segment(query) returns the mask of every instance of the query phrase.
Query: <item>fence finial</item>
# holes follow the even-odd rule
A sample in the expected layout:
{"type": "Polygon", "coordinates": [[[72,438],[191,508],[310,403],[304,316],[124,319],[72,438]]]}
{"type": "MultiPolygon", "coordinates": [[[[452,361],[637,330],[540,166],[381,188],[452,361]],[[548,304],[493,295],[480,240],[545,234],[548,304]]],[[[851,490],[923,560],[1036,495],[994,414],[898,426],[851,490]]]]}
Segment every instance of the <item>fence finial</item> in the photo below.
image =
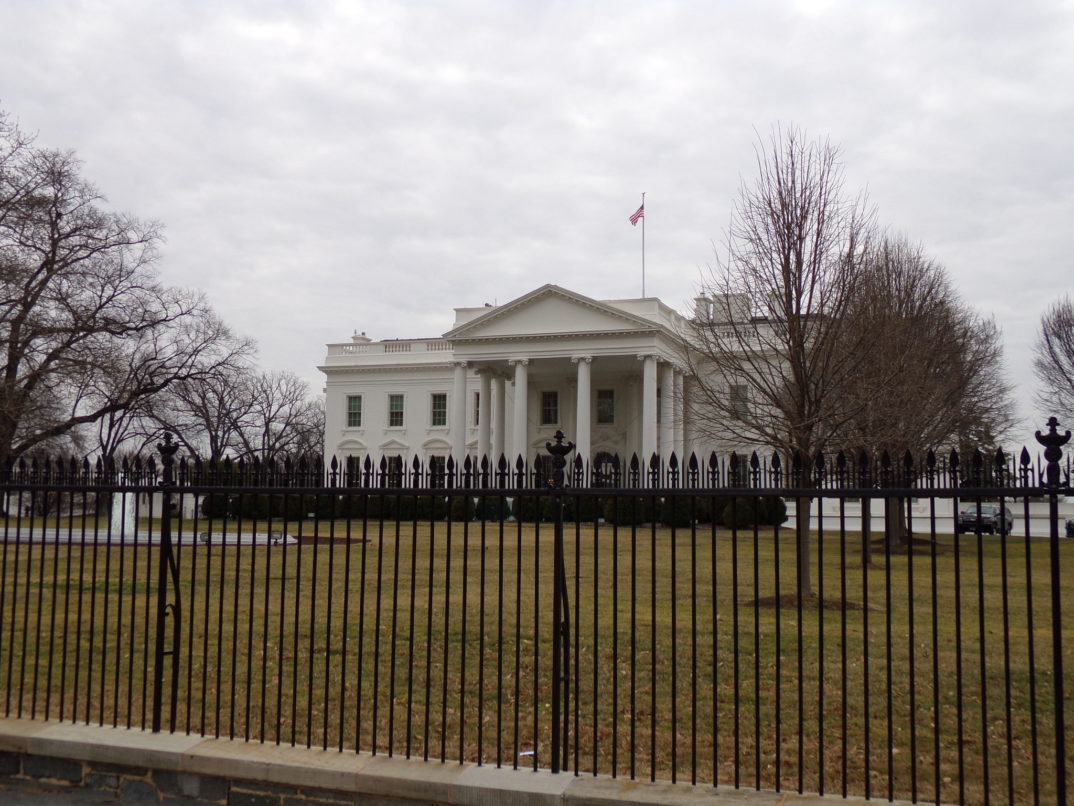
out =
{"type": "Polygon", "coordinates": [[[564,474],[564,469],[566,465],[566,457],[575,447],[574,442],[563,443],[564,433],[558,429],[554,435],[555,443],[546,442],[546,449],[552,457],[552,468],[548,479],[549,485],[554,488],[559,488],[563,486],[564,474]]]}
{"type": "Polygon", "coordinates": [[[161,456],[163,475],[163,484],[174,484],[174,479],[173,471],[174,463],[174,457],[179,448],[179,444],[173,442],[173,437],[171,432],[165,432],[164,437],[164,442],[157,445],[157,449],[161,456]]]}
{"type": "Polygon", "coordinates": [[[1050,487],[1058,487],[1060,483],[1060,467],[1059,462],[1062,456],[1061,446],[1070,441],[1071,433],[1068,429],[1063,435],[1058,432],[1058,419],[1052,415],[1047,422],[1049,429],[1048,434],[1042,434],[1039,430],[1035,432],[1035,439],[1045,448],[1044,457],[1047,463],[1046,470],[1046,485],[1050,487]]]}

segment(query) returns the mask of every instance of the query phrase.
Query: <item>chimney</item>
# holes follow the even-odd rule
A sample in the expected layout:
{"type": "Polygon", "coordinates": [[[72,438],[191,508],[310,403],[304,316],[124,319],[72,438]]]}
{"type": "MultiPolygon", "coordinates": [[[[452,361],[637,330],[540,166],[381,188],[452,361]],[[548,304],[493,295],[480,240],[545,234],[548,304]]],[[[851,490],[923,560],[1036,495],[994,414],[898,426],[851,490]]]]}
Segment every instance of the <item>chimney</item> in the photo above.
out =
{"type": "Polygon", "coordinates": [[[698,295],[694,300],[695,305],[694,310],[694,319],[702,322],[711,320],[711,314],[710,301],[708,297],[703,295],[698,295]]]}

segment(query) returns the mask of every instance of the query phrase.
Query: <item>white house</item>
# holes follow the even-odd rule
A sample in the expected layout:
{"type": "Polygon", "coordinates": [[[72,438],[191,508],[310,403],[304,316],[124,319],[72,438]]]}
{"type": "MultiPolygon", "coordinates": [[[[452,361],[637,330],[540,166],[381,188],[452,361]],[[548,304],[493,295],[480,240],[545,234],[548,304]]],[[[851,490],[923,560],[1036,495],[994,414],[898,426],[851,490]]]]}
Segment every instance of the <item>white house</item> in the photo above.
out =
{"type": "Polygon", "coordinates": [[[504,305],[457,309],[453,328],[438,338],[374,341],[357,333],[348,343],[329,344],[322,370],[326,376],[326,452],[329,457],[371,458],[376,465],[384,456],[392,466],[411,462],[436,463],[455,458],[505,455],[512,464],[520,454],[530,463],[559,429],[563,431],[585,461],[599,463],[612,455],[649,457],[654,453],[682,456],[697,448],[689,417],[682,404],[687,375],[680,356],[687,320],[656,298],[596,300],[554,285],[545,285],[504,305]]]}

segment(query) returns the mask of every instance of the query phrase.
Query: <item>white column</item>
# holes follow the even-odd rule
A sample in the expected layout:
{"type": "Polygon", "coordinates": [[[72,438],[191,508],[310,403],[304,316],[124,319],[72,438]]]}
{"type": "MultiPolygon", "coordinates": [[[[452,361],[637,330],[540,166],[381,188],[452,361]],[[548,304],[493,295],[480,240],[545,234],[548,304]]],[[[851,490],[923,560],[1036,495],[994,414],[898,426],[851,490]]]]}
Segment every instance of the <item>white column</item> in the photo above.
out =
{"type": "Polygon", "coordinates": [[[481,459],[488,457],[490,462],[492,461],[490,454],[491,436],[491,370],[484,368],[479,371],[478,431],[478,456],[479,468],[481,459]]]}
{"type": "Polygon", "coordinates": [[[509,361],[514,367],[514,396],[512,442],[510,449],[509,461],[512,471],[519,454],[523,457],[524,461],[528,461],[528,366],[529,360],[522,358],[509,361]]]}
{"type": "Polygon", "coordinates": [[[493,415],[494,419],[492,433],[492,461],[498,464],[500,458],[506,450],[505,437],[505,425],[506,421],[505,410],[505,377],[498,371],[493,380],[493,415]]]}
{"type": "Polygon", "coordinates": [[[645,355],[637,357],[644,362],[642,376],[641,436],[641,451],[639,457],[643,473],[647,471],[649,461],[657,448],[656,395],[657,360],[655,355],[645,355]]]}
{"type": "Polygon", "coordinates": [[[660,409],[659,442],[658,450],[662,458],[666,461],[670,456],[674,447],[674,409],[673,405],[674,393],[674,370],[672,365],[664,362],[660,367],[660,398],[659,403],[660,409]]]}
{"type": "Polygon", "coordinates": [[[454,362],[454,379],[451,412],[451,421],[450,430],[452,449],[452,453],[461,472],[461,464],[465,458],[466,448],[466,402],[466,362],[454,362]]]}
{"type": "Polygon", "coordinates": [[[569,439],[577,432],[577,420],[575,406],[568,406],[568,400],[572,398],[577,399],[577,382],[576,377],[571,377],[566,379],[566,391],[560,402],[560,430],[564,433],[565,437],[569,439]]]}
{"type": "Polygon", "coordinates": [[[137,525],[136,514],[136,495],[132,493],[112,493],[112,506],[110,522],[110,534],[116,538],[123,537],[132,538],[136,536],[137,525]]]}
{"type": "MultiPolygon", "coordinates": [[[[683,429],[684,451],[687,461],[691,453],[696,453],[698,449],[696,431],[691,403],[691,397],[693,393],[693,382],[690,376],[684,374],[683,391],[683,429]]],[[[702,457],[698,456],[698,461],[702,462],[702,457]]]]}
{"type": "Polygon", "coordinates": [[[591,435],[591,413],[592,409],[591,390],[591,367],[592,357],[587,355],[571,357],[577,365],[576,425],[574,439],[576,446],[576,454],[585,462],[590,461],[591,435]]]}
{"type": "Polygon", "coordinates": [[[684,432],[684,399],[683,395],[684,383],[684,374],[681,368],[675,367],[674,372],[674,394],[672,400],[672,405],[674,413],[673,424],[674,434],[673,439],[675,452],[680,464],[680,468],[684,467],[688,458],[684,452],[685,439],[684,432]]]}

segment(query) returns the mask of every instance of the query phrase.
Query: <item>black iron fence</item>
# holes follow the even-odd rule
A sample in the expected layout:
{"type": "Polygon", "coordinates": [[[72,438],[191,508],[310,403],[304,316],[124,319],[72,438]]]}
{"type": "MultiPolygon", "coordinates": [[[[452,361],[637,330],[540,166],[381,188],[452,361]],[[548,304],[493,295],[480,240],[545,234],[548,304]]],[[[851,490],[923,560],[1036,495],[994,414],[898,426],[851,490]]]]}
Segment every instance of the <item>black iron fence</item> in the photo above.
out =
{"type": "Polygon", "coordinates": [[[948,802],[1064,803],[1071,772],[1064,738],[1074,716],[1071,694],[1074,539],[1066,542],[1060,501],[1070,490],[1070,465],[1053,419],[1041,460],[1021,455],[759,457],[579,466],[553,444],[543,466],[487,462],[394,468],[345,462],[278,465],[177,461],[170,441],[156,460],[123,463],[24,462],[7,469],[0,564],[0,693],[4,715],[180,731],[248,740],[702,784],[948,802]]]}

